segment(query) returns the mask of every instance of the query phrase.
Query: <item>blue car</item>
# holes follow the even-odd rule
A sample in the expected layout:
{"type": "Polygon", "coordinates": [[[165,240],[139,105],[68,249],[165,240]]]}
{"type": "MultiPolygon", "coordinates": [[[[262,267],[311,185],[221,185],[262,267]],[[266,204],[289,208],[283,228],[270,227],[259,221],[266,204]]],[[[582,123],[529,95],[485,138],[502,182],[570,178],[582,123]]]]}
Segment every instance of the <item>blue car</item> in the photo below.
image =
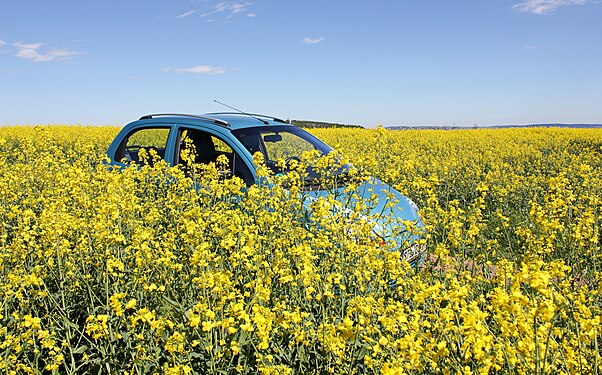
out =
{"type": "MultiPolygon", "coordinates": [[[[124,127],[112,142],[107,152],[111,165],[124,166],[138,162],[152,150],[167,163],[173,166],[183,164],[181,158],[186,145],[194,145],[194,163],[200,164],[215,162],[219,156],[224,155],[228,161],[229,174],[241,178],[247,186],[261,183],[252,160],[257,151],[263,155],[265,164],[276,173],[283,173],[282,160],[288,165],[293,160],[300,160],[302,152],[313,151],[321,155],[328,155],[333,149],[308,132],[277,118],[263,115],[233,112],[220,112],[201,115],[161,114],[146,115],[124,127]]],[[[335,196],[342,201],[348,202],[354,199],[368,200],[376,195],[378,199],[375,204],[369,205],[367,216],[372,219],[375,234],[384,242],[401,251],[402,257],[415,267],[422,263],[424,249],[420,242],[423,227],[416,204],[390,186],[374,178],[370,178],[359,186],[352,198],[343,185],[336,187],[335,196]],[[409,223],[412,228],[405,230],[404,225],[399,223],[409,223]],[[392,199],[396,205],[388,204],[392,199]]],[[[306,192],[308,202],[334,192],[321,189],[318,183],[306,192]]],[[[310,174],[309,179],[320,178],[310,174]]]]}

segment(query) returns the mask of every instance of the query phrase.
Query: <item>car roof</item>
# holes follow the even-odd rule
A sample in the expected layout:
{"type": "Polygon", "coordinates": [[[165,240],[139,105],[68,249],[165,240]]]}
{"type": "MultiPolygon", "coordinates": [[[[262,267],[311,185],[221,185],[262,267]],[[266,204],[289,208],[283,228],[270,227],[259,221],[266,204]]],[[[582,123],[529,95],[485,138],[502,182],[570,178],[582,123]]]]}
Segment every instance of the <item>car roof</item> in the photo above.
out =
{"type": "Polygon", "coordinates": [[[224,127],[233,130],[245,128],[275,125],[280,126],[294,126],[289,124],[285,121],[279,118],[272,116],[257,114],[230,112],[214,112],[200,115],[182,114],[167,113],[161,114],[153,114],[142,116],[139,120],[149,120],[160,117],[163,121],[169,118],[176,118],[180,120],[185,119],[189,122],[199,121],[205,124],[209,123],[224,127]]]}

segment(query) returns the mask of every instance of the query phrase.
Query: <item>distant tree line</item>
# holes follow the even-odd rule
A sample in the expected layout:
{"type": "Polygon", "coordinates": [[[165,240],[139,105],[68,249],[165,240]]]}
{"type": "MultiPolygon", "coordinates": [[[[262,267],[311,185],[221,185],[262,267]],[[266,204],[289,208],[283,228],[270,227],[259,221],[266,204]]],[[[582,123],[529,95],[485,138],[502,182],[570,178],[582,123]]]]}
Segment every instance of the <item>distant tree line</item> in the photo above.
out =
{"type": "Polygon", "coordinates": [[[363,128],[363,126],[358,125],[354,125],[334,123],[323,122],[319,121],[297,120],[290,120],[289,122],[294,125],[303,128],[363,128]]]}
{"type": "Polygon", "coordinates": [[[538,127],[553,128],[602,128],[602,124],[574,124],[552,123],[547,124],[528,124],[520,125],[522,124],[510,125],[490,125],[480,126],[476,124],[472,126],[427,126],[421,125],[411,126],[407,125],[391,126],[387,126],[386,129],[393,130],[451,130],[474,129],[485,129],[508,128],[534,128],[538,127]]]}

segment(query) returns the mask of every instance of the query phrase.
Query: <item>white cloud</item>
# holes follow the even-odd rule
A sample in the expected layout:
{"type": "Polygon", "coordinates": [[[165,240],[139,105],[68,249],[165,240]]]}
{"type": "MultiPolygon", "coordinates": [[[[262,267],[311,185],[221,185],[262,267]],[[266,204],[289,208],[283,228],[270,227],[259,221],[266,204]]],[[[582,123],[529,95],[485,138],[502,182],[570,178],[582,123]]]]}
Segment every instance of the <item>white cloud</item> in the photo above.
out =
{"type": "Polygon", "coordinates": [[[326,39],[322,36],[315,38],[308,37],[304,38],[302,42],[305,44],[316,44],[321,42],[325,40],[326,39]]]}
{"type": "Polygon", "coordinates": [[[234,15],[246,11],[248,7],[253,3],[249,2],[243,2],[225,1],[221,1],[212,7],[210,11],[201,14],[201,17],[205,17],[220,13],[227,13],[227,18],[231,18],[234,15]]]}
{"type": "Polygon", "coordinates": [[[1,47],[7,43],[0,38],[0,47],[1,47]]]}
{"type": "Polygon", "coordinates": [[[242,12],[245,10],[247,5],[244,3],[234,3],[236,4],[231,4],[228,9],[234,14],[242,12]]]}
{"type": "Polygon", "coordinates": [[[193,10],[191,11],[177,15],[175,18],[175,19],[179,19],[187,17],[191,15],[192,15],[197,12],[197,10],[193,10]]]}
{"type": "Polygon", "coordinates": [[[256,17],[256,14],[254,13],[249,13],[248,12],[247,17],[256,17]]]}
{"type": "Polygon", "coordinates": [[[584,5],[588,3],[592,3],[594,0],[525,0],[520,3],[513,5],[512,8],[516,11],[522,13],[544,14],[553,12],[557,9],[561,7],[579,5],[584,5]]]}
{"type": "Polygon", "coordinates": [[[71,59],[75,56],[81,54],[80,52],[74,51],[67,49],[54,49],[44,53],[37,51],[44,45],[41,43],[15,43],[14,45],[17,49],[17,53],[14,55],[20,58],[34,62],[66,61],[71,59]]]}
{"type": "Polygon", "coordinates": [[[168,67],[164,69],[165,72],[186,73],[213,75],[225,74],[227,70],[221,67],[215,67],[202,65],[200,66],[196,66],[185,68],[176,68],[168,67]]]}

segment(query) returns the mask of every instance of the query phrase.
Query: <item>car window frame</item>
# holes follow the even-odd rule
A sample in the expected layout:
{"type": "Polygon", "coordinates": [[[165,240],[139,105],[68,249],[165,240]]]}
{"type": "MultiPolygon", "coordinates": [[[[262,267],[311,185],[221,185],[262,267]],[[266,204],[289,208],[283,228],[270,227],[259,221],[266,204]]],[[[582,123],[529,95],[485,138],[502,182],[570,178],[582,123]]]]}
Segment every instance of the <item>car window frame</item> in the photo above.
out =
{"type": "Polygon", "coordinates": [[[116,164],[125,166],[127,164],[122,162],[122,158],[117,159],[117,154],[124,150],[129,139],[134,133],[148,129],[158,129],[162,128],[169,129],[168,137],[166,141],[165,152],[163,160],[173,166],[173,141],[172,139],[174,135],[174,124],[170,122],[154,122],[150,123],[140,123],[130,129],[121,138],[121,140],[109,158],[116,164]]]}
{"type": "MultiPolygon", "coordinates": [[[[239,158],[243,161],[250,172],[253,179],[254,184],[258,183],[258,179],[252,156],[248,151],[234,136],[229,129],[223,130],[219,128],[208,126],[203,126],[202,124],[194,123],[195,124],[182,122],[174,125],[170,138],[173,143],[172,148],[171,157],[172,161],[171,165],[173,166],[177,165],[176,161],[179,162],[180,143],[182,139],[180,139],[182,131],[188,129],[202,131],[207,133],[223,142],[231,148],[234,153],[238,154],[239,158]],[[173,139],[171,137],[173,133],[173,139]]],[[[234,159],[236,156],[232,155],[234,159]]]]}

